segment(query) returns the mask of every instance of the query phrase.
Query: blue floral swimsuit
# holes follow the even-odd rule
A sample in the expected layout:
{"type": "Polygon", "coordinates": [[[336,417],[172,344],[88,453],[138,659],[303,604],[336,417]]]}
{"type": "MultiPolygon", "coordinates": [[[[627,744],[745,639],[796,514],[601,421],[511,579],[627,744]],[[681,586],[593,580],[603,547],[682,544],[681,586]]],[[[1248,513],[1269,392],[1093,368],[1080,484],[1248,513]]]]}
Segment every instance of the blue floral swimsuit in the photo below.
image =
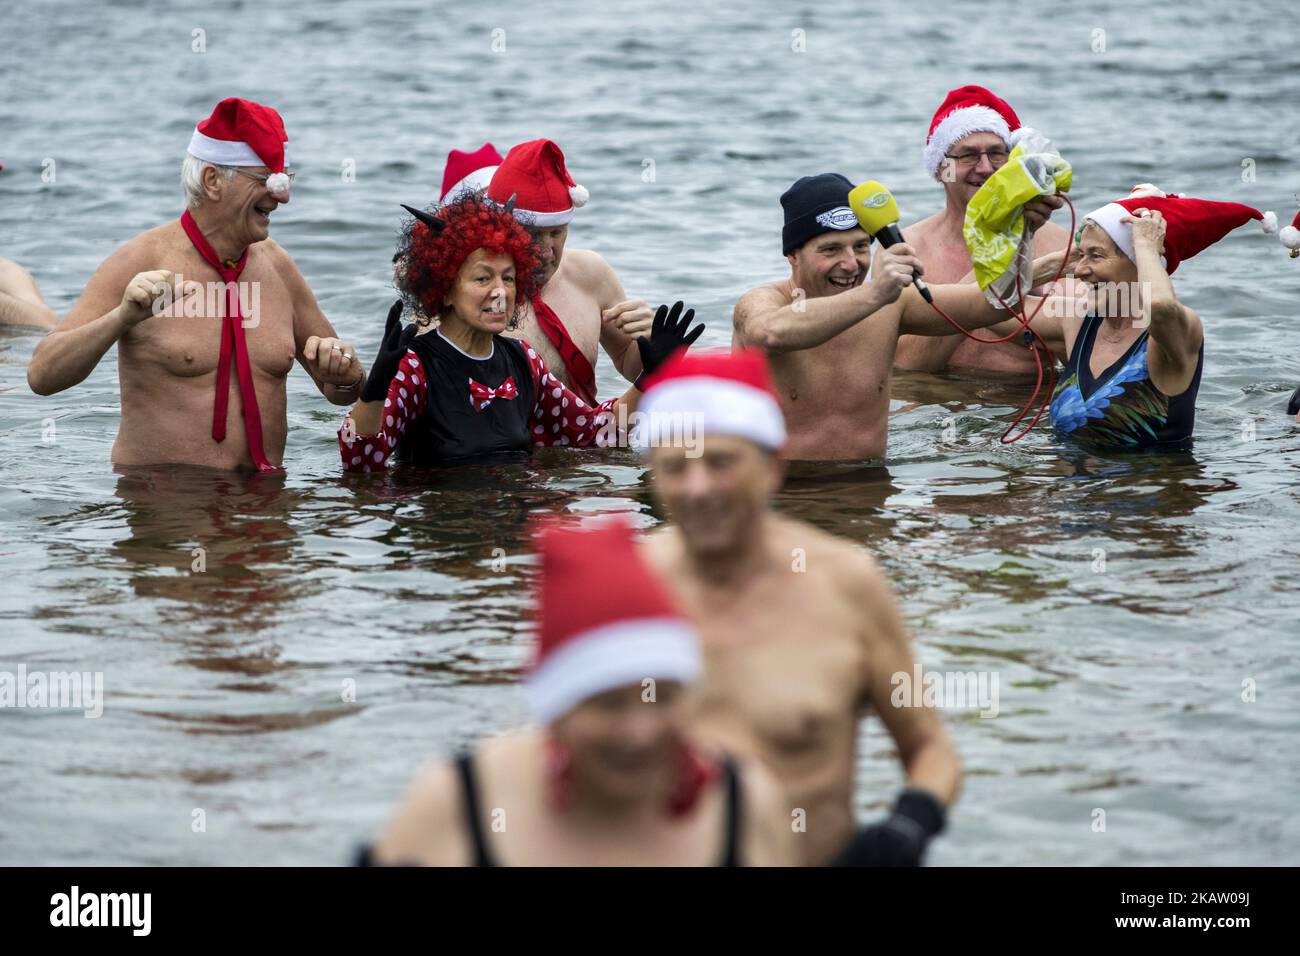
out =
{"type": "Polygon", "coordinates": [[[1150,379],[1147,360],[1149,335],[1145,330],[1122,356],[1094,380],[1090,367],[1090,358],[1101,317],[1092,314],[1086,318],[1051,400],[1050,415],[1052,424],[1061,436],[1090,447],[1114,449],[1163,448],[1188,445],[1192,436],[1196,399],[1203,369],[1204,347],[1202,343],[1194,376],[1187,390],[1172,399],[1158,390],[1150,379]]]}

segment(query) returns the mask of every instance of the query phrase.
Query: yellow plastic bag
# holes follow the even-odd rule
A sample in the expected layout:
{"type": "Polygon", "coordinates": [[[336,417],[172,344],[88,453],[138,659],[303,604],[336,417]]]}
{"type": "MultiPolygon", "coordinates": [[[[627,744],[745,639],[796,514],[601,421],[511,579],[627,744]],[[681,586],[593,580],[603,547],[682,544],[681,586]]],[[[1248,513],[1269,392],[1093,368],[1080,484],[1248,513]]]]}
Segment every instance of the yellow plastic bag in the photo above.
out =
{"type": "Polygon", "coordinates": [[[1019,304],[1016,290],[1018,277],[1022,293],[1028,293],[1032,279],[1032,251],[1025,233],[1023,206],[1036,197],[1068,191],[1072,184],[1072,169],[1042,133],[1027,127],[1021,129],[1007,162],[986,181],[968,204],[963,225],[963,234],[972,262],[976,279],[991,305],[1000,307],[999,298],[1011,306],[1019,304]]]}

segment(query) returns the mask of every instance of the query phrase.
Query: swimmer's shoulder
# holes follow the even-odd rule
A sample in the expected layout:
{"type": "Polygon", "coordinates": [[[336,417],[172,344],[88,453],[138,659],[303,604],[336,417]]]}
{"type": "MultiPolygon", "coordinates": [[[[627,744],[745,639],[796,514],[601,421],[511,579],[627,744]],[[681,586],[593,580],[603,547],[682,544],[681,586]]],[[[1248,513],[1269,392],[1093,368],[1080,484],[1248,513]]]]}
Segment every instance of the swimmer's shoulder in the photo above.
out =
{"type": "Polygon", "coordinates": [[[593,250],[577,248],[565,248],[562,262],[568,264],[575,274],[585,277],[598,276],[613,272],[612,268],[606,260],[598,253],[593,250]]]}
{"type": "Polygon", "coordinates": [[[919,243],[926,243],[938,228],[942,213],[936,213],[930,216],[909,225],[902,230],[903,239],[907,244],[915,246],[919,243]]]}
{"type": "Polygon", "coordinates": [[[584,289],[591,290],[599,290],[618,281],[612,266],[598,253],[592,250],[575,248],[570,250],[566,248],[561,263],[561,272],[566,280],[584,289]]]}
{"type": "Polygon", "coordinates": [[[464,866],[471,862],[472,852],[467,830],[464,796],[458,771],[451,761],[440,761],[424,768],[409,787],[395,815],[377,839],[372,851],[375,862],[384,865],[464,866]]]}
{"type": "Polygon", "coordinates": [[[756,308],[771,307],[779,307],[789,304],[792,298],[790,279],[786,278],[772,281],[751,289],[742,294],[738,300],[734,311],[737,315],[743,310],[752,310],[756,308]]]}
{"type": "Polygon", "coordinates": [[[270,237],[254,244],[251,248],[274,265],[278,267],[290,264],[296,269],[296,264],[287,251],[277,242],[270,237]]]}
{"type": "Polygon", "coordinates": [[[860,595],[863,587],[888,586],[884,573],[870,551],[864,546],[825,531],[805,522],[781,516],[774,516],[783,544],[792,547],[804,547],[807,559],[807,567],[825,567],[829,569],[837,587],[851,594],[860,595]]]}
{"type": "Polygon", "coordinates": [[[130,270],[130,274],[124,277],[128,279],[140,272],[165,268],[171,264],[167,253],[174,247],[178,234],[184,236],[178,223],[168,222],[138,234],[119,245],[100,263],[99,270],[107,270],[114,273],[130,270]]]}
{"type": "MultiPolygon", "coordinates": [[[[140,273],[176,267],[175,254],[177,232],[184,238],[178,223],[172,222],[163,224],[136,235],[119,245],[95,268],[77,301],[55,331],[65,331],[100,317],[119,302],[128,283],[140,273]]],[[[136,328],[128,331],[123,337],[124,341],[132,339],[142,333],[136,328]]]]}
{"type": "Polygon", "coordinates": [[[1034,258],[1064,250],[1071,239],[1068,230],[1054,222],[1048,221],[1039,228],[1034,237],[1032,254],[1034,258]]]}
{"type": "Polygon", "coordinates": [[[736,345],[753,345],[750,325],[754,317],[777,310],[791,304],[792,298],[789,279],[781,279],[748,290],[738,299],[733,311],[733,334],[736,345]]]}
{"type": "Polygon", "coordinates": [[[35,283],[29,271],[15,261],[0,257],[0,290],[28,302],[28,294],[34,288],[35,283]]]}
{"type": "Polygon", "coordinates": [[[289,284],[294,291],[300,294],[304,292],[311,294],[306,282],[294,258],[278,243],[274,239],[268,238],[255,244],[252,248],[274,272],[289,284]]]}

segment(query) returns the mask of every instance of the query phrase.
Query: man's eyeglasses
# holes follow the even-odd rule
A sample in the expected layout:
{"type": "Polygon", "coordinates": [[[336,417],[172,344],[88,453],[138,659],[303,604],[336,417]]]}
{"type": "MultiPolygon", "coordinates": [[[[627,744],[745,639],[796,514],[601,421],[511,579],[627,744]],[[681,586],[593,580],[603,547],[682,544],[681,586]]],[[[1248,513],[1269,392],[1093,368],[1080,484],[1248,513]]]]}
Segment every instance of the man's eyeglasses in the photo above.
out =
{"type": "MultiPolygon", "coordinates": [[[[234,167],[236,172],[239,174],[255,180],[265,186],[271,174],[262,174],[254,173],[238,167],[234,167]]],[[[296,177],[296,172],[286,172],[290,185],[292,185],[296,177]]]]}
{"type": "Polygon", "coordinates": [[[997,168],[1003,166],[1009,159],[1009,150],[1000,147],[986,150],[967,150],[954,154],[946,154],[947,158],[952,160],[960,167],[972,167],[978,164],[982,156],[986,156],[993,167],[997,168]]]}

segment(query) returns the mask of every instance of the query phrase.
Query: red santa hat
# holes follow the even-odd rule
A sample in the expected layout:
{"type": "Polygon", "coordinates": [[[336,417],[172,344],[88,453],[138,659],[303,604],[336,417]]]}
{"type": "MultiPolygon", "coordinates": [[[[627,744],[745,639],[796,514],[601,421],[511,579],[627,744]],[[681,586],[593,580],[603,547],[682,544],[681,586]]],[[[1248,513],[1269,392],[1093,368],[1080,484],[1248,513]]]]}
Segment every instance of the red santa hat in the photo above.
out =
{"type": "Polygon", "coordinates": [[[542,564],[536,602],[538,620],[535,657],[526,678],[526,690],[534,717],[541,724],[551,723],[593,695],[648,679],[691,682],[700,674],[702,664],[697,631],[678,611],[665,586],[639,555],[631,525],[618,519],[585,530],[544,525],[536,536],[542,564]]]}
{"type": "Polygon", "coordinates": [[[486,195],[494,204],[503,205],[513,196],[517,197],[513,215],[527,225],[541,227],[564,225],[572,219],[576,210],[587,203],[590,193],[575,182],[567,170],[563,153],[552,140],[539,139],[516,145],[510,149],[493,176],[486,195]]]}
{"type": "Polygon", "coordinates": [[[440,206],[444,206],[464,192],[479,192],[487,187],[503,158],[489,141],[474,152],[466,152],[456,149],[451,150],[447,159],[442,184],[440,206]]]}
{"type": "Polygon", "coordinates": [[[1103,229],[1130,260],[1136,261],[1132,235],[1132,224],[1120,221],[1125,217],[1137,217],[1141,209],[1159,211],[1166,222],[1162,262],[1168,274],[1172,274],[1181,262],[1192,257],[1217,242],[1234,229],[1253,219],[1261,221],[1263,232],[1276,232],[1276,215],[1271,212],[1263,213],[1252,207],[1239,203],[1211,201],[1166,194],[1150,184],[1141,184],[1134,189],[1128,198],[1107,204],[1084,217],[1103,229]]]}
{"type": "Polygon", "coordinates": [[[723,434],[746,438],[769,450],[779,450],[786,442],[785,424],[765,354],[759,349],[740,349],[735,351],[713,350],[679,351],[648,379],[637,412],[640,422],[633,440],[642,450],[679,441],[688,426],[706,434],[723,434]]]}
{"type": "Polygon", "coordinates": [[[191,138],[187,153],[201,160],[224,166],[264,166],[272,171],[266,184],[271,193],[288,194],[289,178],[285,173],[287,136],[280,115],[273,108],[244,99],[231,97],[219,102],[209,117],[198,124],[191,138]]]}
{"type": "Polygon", "coordinates": [[[983,86],[968,85],[950,91],[932,118],[923,155],[924,167],[932,177],[936,175],[945,156],[955,143],[965,137],[978,132],[988,132],[998,135],[1010,149],[1016,140],[1014,134],[1020,127],[1020,121],[1011,106],[983,86]]]}

